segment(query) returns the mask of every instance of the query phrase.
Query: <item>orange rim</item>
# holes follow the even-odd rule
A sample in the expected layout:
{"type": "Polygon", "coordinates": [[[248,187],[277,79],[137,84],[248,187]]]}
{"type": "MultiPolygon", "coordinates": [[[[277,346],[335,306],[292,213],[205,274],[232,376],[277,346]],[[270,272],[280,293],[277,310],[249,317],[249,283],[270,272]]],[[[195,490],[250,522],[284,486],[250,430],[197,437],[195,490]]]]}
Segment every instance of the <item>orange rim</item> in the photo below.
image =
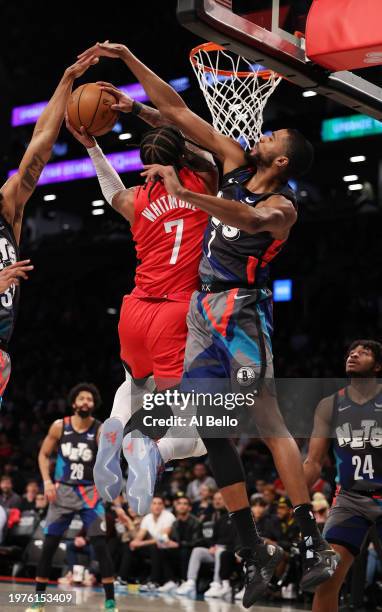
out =
{"type": "Polygon", "coordinates": [[[221,76],[225,76],[229,77],[234,75],[240,78],[253,77],[259,77],[263,79],[268,79],[273,75],[276,77],[282,76],[270,70],[260,70],[256,72],[250,71],[242,71],[236,72],[228,70],[215,69],[200,63],[196,56],[201,51],[209,52],[212,51],[227,51],[226,48],[218,44],[211,42],[207,42],[194,47],[190,52],[190,61],[195,66],[201,66],[204,72],[217,74],[221,76]]]}

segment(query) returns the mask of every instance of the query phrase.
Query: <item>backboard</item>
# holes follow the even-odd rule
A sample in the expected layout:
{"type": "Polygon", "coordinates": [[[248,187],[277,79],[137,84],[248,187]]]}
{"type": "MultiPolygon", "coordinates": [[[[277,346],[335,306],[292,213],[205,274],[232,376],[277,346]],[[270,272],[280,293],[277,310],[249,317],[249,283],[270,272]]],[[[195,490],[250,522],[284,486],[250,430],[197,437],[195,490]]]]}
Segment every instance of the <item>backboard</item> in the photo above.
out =
{"type": "Polygon", "coordinates": [[[221,44],[240,55],[278,73],[291,82],[303,88],[312,90],[350,108],[354,111],[382,120],[382,68],[368,68],[356,73],[347,71],[331,73],[326,69],[308,60],[305,53],[304,35],[306,19],[312,0],[178,0],[177,14],[181,24],[202,38],[221,44]]]}

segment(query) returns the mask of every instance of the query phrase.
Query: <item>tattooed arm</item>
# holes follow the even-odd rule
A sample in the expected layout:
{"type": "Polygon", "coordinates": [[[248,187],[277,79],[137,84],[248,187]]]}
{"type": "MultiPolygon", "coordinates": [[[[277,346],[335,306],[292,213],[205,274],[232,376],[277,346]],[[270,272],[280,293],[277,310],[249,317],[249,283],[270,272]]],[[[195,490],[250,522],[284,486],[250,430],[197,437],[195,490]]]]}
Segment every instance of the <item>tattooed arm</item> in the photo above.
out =
{"type": "Polygon", "coordinates": [[[98,58],[90,57],[86,61],[80,60],[66,70],[55,92],[37,122],[30,142],[21,161],[17,172],[1,187],[1,211],[6,219],[12,226],[17,242],[19,242],[24,208],[26,203],[34,191],[42,171],[49,160],[55,143],[59,133],[64,116],[67,103],[72,90],[74,79],[80,77],[87,69],[91,65],[97,62],[98,58]]]}

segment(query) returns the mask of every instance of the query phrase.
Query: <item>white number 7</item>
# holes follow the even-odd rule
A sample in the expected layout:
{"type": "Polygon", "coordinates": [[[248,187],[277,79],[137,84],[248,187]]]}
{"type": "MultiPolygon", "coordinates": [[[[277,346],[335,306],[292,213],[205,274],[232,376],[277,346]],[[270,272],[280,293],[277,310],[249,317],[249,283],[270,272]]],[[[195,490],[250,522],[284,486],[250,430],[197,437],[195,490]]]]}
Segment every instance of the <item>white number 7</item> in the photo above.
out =
{"type": "Polygon", "coordinates": [[[177,260],[181,244],[182,238],[183,228],[184,222],[182,218],[177,220],[171,221],[164,223],[165,233],[171,233],[173,227],[177,227],[176,232],[175,241],[170,261],[170,264],[175,264],[177,260]]]}

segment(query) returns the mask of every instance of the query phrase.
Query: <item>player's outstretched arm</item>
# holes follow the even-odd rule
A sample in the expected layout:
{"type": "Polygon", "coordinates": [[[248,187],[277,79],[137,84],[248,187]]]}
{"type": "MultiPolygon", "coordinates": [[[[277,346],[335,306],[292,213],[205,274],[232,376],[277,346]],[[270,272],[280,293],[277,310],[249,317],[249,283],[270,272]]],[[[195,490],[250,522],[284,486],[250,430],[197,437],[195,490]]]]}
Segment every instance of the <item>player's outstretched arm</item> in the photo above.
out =
{"type": "Polygon", "coordinates": [[[17,242],[19,240],[24,206],[34,191],[43,169],[49,160],[63,120],[67,103],[72,90],[73,81],[82,75],[90,66],[99,61],[94,55],[79,61],[65,70],[63,77],[49,102],[37,122],[30,142],[22,159],[17,172],[4,185],[1,190],[3,196],[2,209],[7,219],[12,224],[17,242]]]}
{"type": "Polygon", "coordinates": [[[169,121],[163,117],[159,110],[136,101],[109,82],[100,81],[96,84],[102,87],[102,89],[113,95],[117,100],[116,104],[111,105],[111,109],[121,112],[135,115],[149,125],[155,128],[165,125],[169,125],[169,121]]]}
{"type": "Polygon", "coordinates": [[[245,231],[250,234],[254,234],[266,231],[271,233],[274,238],[280,240],[286,240],[290,229],[297,219],[297,214],[291,202],[282,195],[274,195],[267,199],[262,206],[258,205],[254,208],[244,203],[213,196],[196,193],[184,188],[181,184],[173,167],[155,165],[145,166],[145,170],[142,174],[149,182],[159,175],[163,180],[166,188],[169,193],[194,205],[225,224],[245,231]]]}
{"type": "Polygon", "coordinates": [[[140,61],[126,46],[106,41],[105,43],[98,43],[83,53],[79,57],[84,58],[94,55],[118,58],[122,59],[142,85],[152,102],[162,114],[204,148],[211,151],[219,157],[224,165],[224,173],[245,164],[245,156],[242,147],[232,139],[224,136],[215,130],[212,126],[190,110],[175,90],[140,61]]]}
{"type": "Polygon", "coordinates": [[[313,430],[309,445],[308,455],[303,465],[304,473],[308,489],[311,489],[320,476],[323,464],[330,446],[332,433],[331,428],[333,408],[333,396],[322,399],[318,405],[315,414],[313,430]]]}
{"type": "Polygon", "coordinates": [[[86,149],[93,163],[101,189],[103,195],[106,201],[131,224],[134,222],[133,188],[126,189],[118,174],[104,155],[102,150],[97,143],[94,137],[88,134],[85,128],[82,125],[79,131],[72,127],[66,113],[65,120],[67,129],[86,149]]]}

